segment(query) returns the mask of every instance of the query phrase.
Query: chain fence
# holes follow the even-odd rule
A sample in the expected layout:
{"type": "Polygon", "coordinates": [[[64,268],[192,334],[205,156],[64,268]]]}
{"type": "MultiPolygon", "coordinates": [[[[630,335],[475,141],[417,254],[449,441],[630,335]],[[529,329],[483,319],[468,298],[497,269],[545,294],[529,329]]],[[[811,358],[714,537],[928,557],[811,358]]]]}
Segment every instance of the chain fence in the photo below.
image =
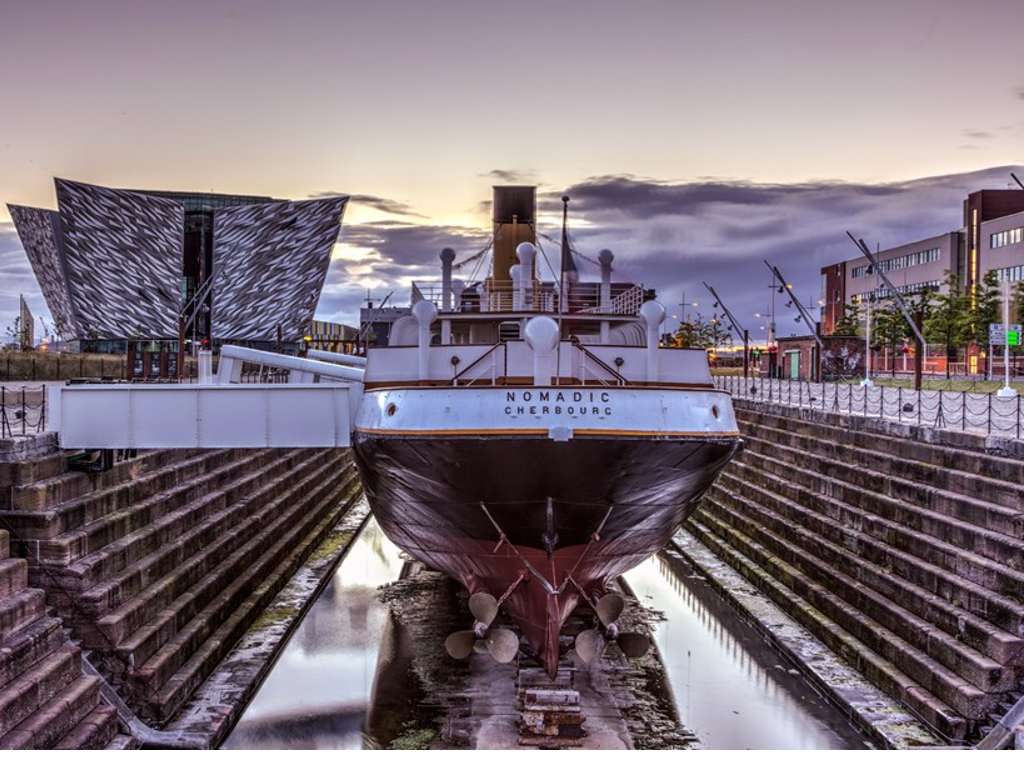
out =
{"type": "Polygon", "coordinates": [[[862,386],[857,383],[832,382],[820,383],[797,380],[723,376],[714,378],[715,385],[738,399],[781,404],[803,409],[880,418],[908,424],[947,430],[1020,439],[1023,424],[1021,396],[1003,398],[994,393],[917,390],[886,386],[862,386]]]}
{"type": "Polygon", "coordinates": [[[30,387],[24,386],[18,387],[0,386],[0,438],[6,439],[46,432],[47,415],[46,406],[46,386],[30,387]]]}

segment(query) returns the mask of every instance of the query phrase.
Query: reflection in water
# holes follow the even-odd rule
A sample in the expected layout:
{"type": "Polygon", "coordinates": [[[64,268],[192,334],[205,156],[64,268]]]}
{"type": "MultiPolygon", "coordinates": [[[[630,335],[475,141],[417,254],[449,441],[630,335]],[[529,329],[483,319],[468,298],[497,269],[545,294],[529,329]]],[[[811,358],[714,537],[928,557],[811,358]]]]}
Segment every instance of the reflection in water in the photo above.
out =
{"type": "Polygon", "coordinates": [[[387,618],[387,608],[377,600],[376,587],[397,579],[402,564],[397,551],[371,518],[326,587],[288,641],[275,665],[223,746],[228,748],[360,748],[381,638],[387,618]]]}
{"type": "Polygon", "coordinates": [[[656,626],[656,639],[684,725],[695,731],[706,748],[756,749],[761,748],[864,748],[869,744],[840,711],[823,699],[752,627],[740,619],[735,610],[682,560],[655,556],[625,575],[627,582],[644,604],[664,614],[666,620],[656,626]]]}
{"type": "MultiPolygon", "coordinates": [[[[645,604],[664,614],[666,620],[656,626],[656,639],[683,723],[698,734],[703,745],[710,748],[859,748],[867,745],[845,716],[817,694],[755,630],[740,619],[733,608],[681,560],[653,557],[625,575],[630,587],[645,604]]],[[[325,588],[288,641],[275,665],[223,746],[227,748],[362,748],[372,693],[385,705],[403,697],[401,685],[409,679],[403,671],[411,653],[376,595],[378,586],[398,579],[403,564],[397,551],[371,519],[325,588]],[[382,652],[390,673],[380,676],[376,665],[382,652]]],[[[390,729],[394,722],[380,721],[377,728],[390,729]]],[[[375,711],[396,709],[395,705],[376,706],[375,711]]]]}

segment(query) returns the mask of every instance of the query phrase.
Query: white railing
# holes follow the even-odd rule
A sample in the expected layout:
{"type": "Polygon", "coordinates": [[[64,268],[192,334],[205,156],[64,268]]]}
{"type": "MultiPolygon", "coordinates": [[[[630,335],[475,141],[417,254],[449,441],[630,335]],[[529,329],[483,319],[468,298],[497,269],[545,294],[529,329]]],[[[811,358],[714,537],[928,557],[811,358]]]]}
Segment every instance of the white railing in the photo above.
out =
{"type": "MultiPolygon", "coordinates": [[[[555,313],[559,307],[559,291],[555,284],[534,281],[525,285],[521,307],[511,280],[487,280],[479,286],[454,294],[452,298],[453,311],[465,313],[506,313],[516,311],[555,313]]],[[[601,285],[597,283],[570,284],[564,310],[569,314],[585,313],[624,316],[636,316],[643,301],[643,287],[639,285],[621,286],[611,286],[609,300],[602,301],[601,285]]],[[[440,307],[444,306],[444,292],[441,283],[414,283],[415,288],[424,298],[440,307]]]]}

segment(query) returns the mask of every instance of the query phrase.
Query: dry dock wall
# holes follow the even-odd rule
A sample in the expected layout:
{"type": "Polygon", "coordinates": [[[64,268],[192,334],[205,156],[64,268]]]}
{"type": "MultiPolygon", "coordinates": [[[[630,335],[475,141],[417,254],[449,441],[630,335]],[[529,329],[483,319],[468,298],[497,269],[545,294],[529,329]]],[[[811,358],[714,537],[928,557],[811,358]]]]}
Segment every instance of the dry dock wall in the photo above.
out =
{"type": "MultiPolygon", "coordinates": [[[[12,584],[29,594],[33,611],[55,622],[70,644],[51,640],[51,651],[73,655],[77,670],[77,652],[85,652],[140,718],[157,728],[172,719],[358,495],[359,485],[350,451],[333,449],[251,450],[149,450],[98,474],[69,471],[63,453],[44,443],[5,461],[0,455],[0,527],[6,530],[0,555],[10,552],[22,558],[13,568],[12,584]]],[[[15,662],[0,654],[0,738],[5,731],[5,685],[19,684],[49,656],[41,653],[15,662]],[[20,676],[5,681],[4,662],[20,676]]],[[[10,644],[8,625],[23,631],[26,621],[7,619],[4,560],[0,560],[0,653],[10,644]]],[[[39,692],[41,708],[51,701],[66,684],[39,692]]],[[[85,703],[65,706],[80,714],[85,703]]],[[[51,738],[40,745],[60,745],[51,738]]]]}
{"type": "Polygon", "coordinates": [[[687,524],[691,532],[879,687],[903,703],[950,742],[976,742],[1021,693],[1024,641],[1024,445],[1016,443],[736,399],[735,406],[745,444],[743,453],[722,473],[687,524]]]}

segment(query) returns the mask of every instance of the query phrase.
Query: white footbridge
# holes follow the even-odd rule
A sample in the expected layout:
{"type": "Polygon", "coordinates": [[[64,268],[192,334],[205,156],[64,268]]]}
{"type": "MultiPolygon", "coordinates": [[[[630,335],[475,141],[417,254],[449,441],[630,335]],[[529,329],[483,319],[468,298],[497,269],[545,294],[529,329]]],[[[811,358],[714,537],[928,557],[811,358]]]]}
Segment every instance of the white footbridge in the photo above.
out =
{"type": "Polygon", "coordinates": [[[199,352],[198,383],[66,384],[48,389],[49,420],[63,448],[116,449],[147,448],[301,447],[349,447],[352,424],[363,392],[364,358],[313,350],[304,358],[227,345],[221,349],[218,371],[213,375],[211,352],[199,352]],[[287,383],[241,383],[244,364],[287,372],[287,383]]]}

